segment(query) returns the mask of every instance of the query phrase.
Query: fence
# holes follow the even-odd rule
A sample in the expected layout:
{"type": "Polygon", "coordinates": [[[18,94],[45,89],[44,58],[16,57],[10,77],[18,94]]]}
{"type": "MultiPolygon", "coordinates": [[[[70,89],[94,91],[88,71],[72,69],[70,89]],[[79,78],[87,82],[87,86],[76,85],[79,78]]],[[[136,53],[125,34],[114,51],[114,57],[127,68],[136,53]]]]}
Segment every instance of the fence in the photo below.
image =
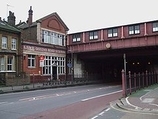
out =
{"type": "Polygon", "coordinates": [[[30,83],[30,75],[25,73],[21,73],[17,75],[13,74],[12,74],[5,76],[5,80],[4,84],[7,86],[12,86],[21,85],[25,85],[30,83]]]}
{"type": "Polygon", "coordinates": [[[126,96],[131,94],[131,93],[136,91],[142,88],[147,87],[154,84],[158,83],[158,74],[154,72],[148,72],[148,71],[140,73],[133,73],[133,74],[129,71],[127,75],[126,75],[124,70],[122,70],[122,85],[123,93],[123,97],[127,97],[126,96]]]}

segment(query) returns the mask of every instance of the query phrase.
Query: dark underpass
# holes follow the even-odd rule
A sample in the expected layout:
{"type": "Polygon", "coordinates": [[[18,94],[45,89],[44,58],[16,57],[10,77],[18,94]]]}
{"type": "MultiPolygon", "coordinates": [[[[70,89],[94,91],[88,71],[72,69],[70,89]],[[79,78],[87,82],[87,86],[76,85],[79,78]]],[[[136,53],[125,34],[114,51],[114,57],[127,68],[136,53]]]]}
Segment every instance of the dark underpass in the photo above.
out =
{"type": "Polygon", "coordinates": [[[147,48],[149,49],[141,48],[132,48],[134,49],[118,50],[100,51],[91,52],[81,53],[76,56],[81,59],[84,63],[84,67],[85,73],[94,78],[97,80],[99,79],[105,82],[117,82],[121,83],[122,79],[121,76],[122,76],[121,72],[125,67],[127,74],[130,70],[131,72],[132,73],[141,73],[146,71],[150,72],[156,72],[157,66],[158,68],[158,62],[157,64],[158,59],[157,48],[151,48],[153,49],[147,48]]]}

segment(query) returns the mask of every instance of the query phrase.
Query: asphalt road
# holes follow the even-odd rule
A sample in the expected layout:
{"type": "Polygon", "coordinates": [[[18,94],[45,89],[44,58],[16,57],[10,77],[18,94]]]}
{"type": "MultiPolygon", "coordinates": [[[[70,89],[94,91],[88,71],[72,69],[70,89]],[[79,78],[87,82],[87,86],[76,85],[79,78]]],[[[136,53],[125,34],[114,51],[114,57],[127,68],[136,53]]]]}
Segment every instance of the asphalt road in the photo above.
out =
{"type": "Polygon", "coordinates": [[[80,86],[61,88],[51,89],[39,90],[24,92],[13,93],[5,94],[1,94],[0,97],[0,119],[33,119],[37,118],[44,119],[86,119],[92,118],[99,112],[100,112],[108,106],[110,101],[117,99],[121,96],[121,86],[119,85],[112,86],[108,85],[88,85],[84,86],[80,86]]]}

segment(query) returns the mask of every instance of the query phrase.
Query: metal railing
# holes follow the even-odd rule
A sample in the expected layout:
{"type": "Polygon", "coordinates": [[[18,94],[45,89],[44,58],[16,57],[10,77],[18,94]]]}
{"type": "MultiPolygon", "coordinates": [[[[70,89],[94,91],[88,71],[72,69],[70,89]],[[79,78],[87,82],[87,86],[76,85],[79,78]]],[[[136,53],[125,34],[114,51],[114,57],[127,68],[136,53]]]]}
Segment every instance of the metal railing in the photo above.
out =
{"type": "Polygon", "coordinates": [[[125,77],[125,72],[126,71],[122,70],[122,85],[123,93],[123,97],[127,97],[125,96],[132,94],[132,92],[136,92],[136,91],[141,89],[142,88],[147,87],[154,84],[158,83],[158,74],[154,72],[148,72],[148,71],[140,73],[133,73],[133,74],[129,71],[127,75],[125,77]]]}

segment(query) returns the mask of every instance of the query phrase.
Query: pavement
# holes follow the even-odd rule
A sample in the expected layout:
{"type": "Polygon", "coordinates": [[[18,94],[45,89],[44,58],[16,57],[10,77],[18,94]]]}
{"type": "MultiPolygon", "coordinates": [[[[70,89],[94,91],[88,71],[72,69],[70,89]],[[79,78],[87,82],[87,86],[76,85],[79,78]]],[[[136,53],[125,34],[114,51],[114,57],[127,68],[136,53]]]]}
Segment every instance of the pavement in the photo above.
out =
{"type": "Polygon", "coordinates": [[[26,91],[37,90],[44,89],[53,88],[62,87],[73,86],[80,85],[84,85],[87,83],[83,82],[75,82],[73,83],[69,81],[65,82],[67,83],[63,82],[58,83],[60,82],[55,82],[51,84],[52,83],[47,82],[43,83],[35,83],[22,85],[16,86],[0,86],[0,94],[6,93],[19,92],[26,91]]]}
{"type": "Polygon", "coordinates": [[[138,112],[144,114],[150,114],[157,115],[158,117],[158,84],[154,84],[154,85],[141,89],[133,93],[132,94],[127,96],[127,97],[116,100],[110,103],[110,106],[115,109],[117,109],[128,112],[138,112]]]}
{"type": "Polygon", "coordinates": [[[18,92],[25,91],[34,90],[46,88],[51,87],[49,86],[43,86],[43,84],[41,83],[38,83],[34,84],[23,85],[17,86],[1,86],[0,89],[0,94],[7,93],[18,92]]]}

